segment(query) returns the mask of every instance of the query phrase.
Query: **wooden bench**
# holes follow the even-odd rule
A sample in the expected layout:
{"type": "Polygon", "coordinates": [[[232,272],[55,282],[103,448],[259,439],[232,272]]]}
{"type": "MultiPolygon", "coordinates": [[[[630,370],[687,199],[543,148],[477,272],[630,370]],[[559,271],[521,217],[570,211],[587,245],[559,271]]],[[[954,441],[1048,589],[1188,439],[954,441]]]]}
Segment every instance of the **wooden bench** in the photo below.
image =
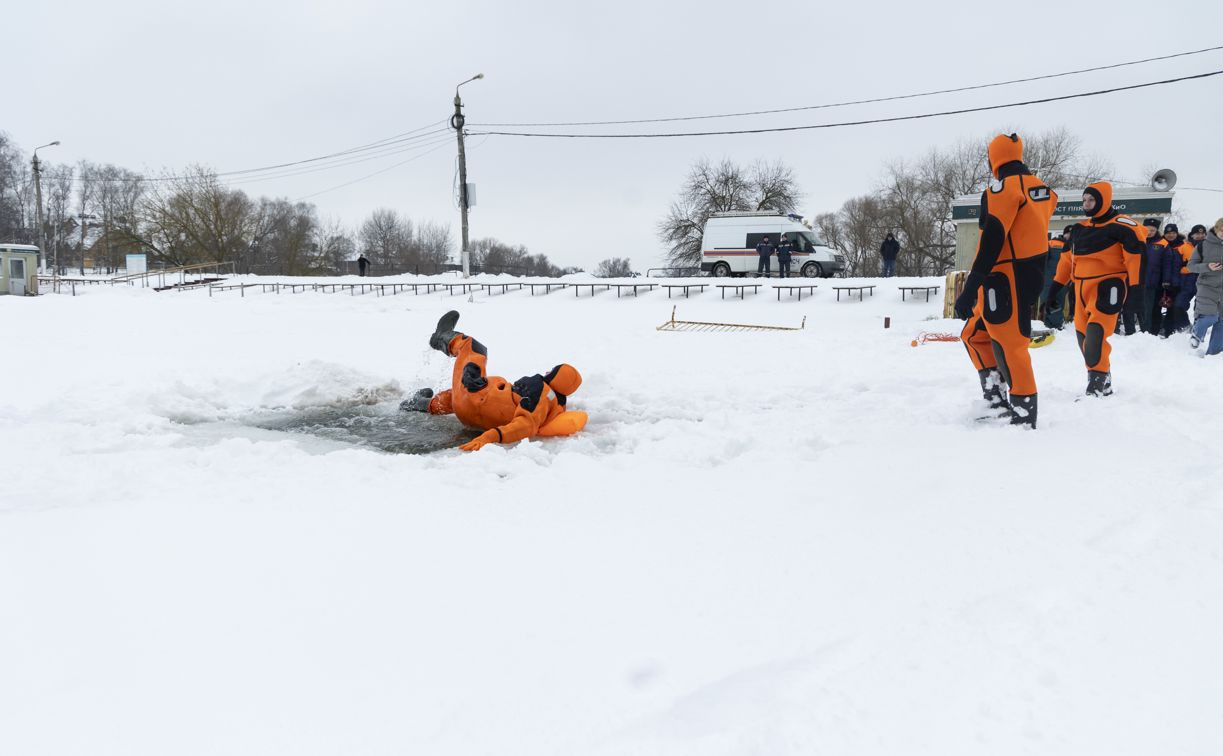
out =
{"type": "Polygon", "coordinates": [[[697,288],[702,293],[708,285],[703,283],[697,284],[662,284],[661,286],[668,291],[668,298],[671,298],[672,290],[677,289],[683,289],[685,298],[689,298],[689,289],[697,288]]]}
{"type": "Polygon", "coordinates": [[[818,285],[810,284],[804,284],[800,285],[775,285],[774,287],[777,291],[777,300],[780,301],[780,296],[782,289],[787,290],[789,296],[793,296],[796,290],[798,294],[798,300],[801,301],[803,290],[807,290],[810,295],[814,295],[814,292],[818,285]]]}
{"type": "Polygon", "coordinates": [[[610,290],[611,286],[610,284],[598,283],[574,283],[569,285],[575,289],[575,298],[579,296],[580,290],[583,287],[589,287],[592,297],[594,296],[596,287],[601,287],[605,290],[610,290]]]}
{"type": "Polygon", "coordinates": [[[743,299],[745,295],[745,290],[749,288],[753,289],[753,294],[757,293],[761,287],[761,284],[722,284],[717,286],[722,290],[722,299],[725,298],[726,289],[736,289],[741,299],[743,299]]]}
{"type": "Polygon", "coordinates": [[[515,290],[521,290],[523,284],[519,282],[512,282],[508,283],[483,284],[481,285],[490,297],[494,288],[500,287],[502,294],[508,293],[509,287],[515,287],[515,290]]]}
{"type": "Polygon", "coordinates": [[[622,289],[631,289],[634,296],[637,296],[638,289],[644,289],[651,292],[658,284],[611,284],[617,289],[617,298],[620,298],[622,289]]]}
{"type": "Polygon", "coordinates": [[[832,287],[837,291],[837,300],[838,302],[842,291],[846,291],[850,292],[857,291],[859,294],[860,301],[862,301],[865,290],[870,290],[870,295],[873,296],[873,291],[876,285],[863,285],[859,286],[836,286],[832,287]]]}
{"type": "Polygon", "coordinates": [[[563,283],[529,283],[524,284],[530,288],[531,296],[535,296],[536,287],[544,288],[545,294],[548,294],[554,289],[562,290],[568,288],[569,284],[563,283]]]}
{"type": "Polygon", "coordinates": [[[902,294],[902,301],[905,301],[906,293],[910,293],[925,292],[926,300],[928,302],[932,293],[937,294],[940,288],[937,284],[936,286],[902,286],[898,287],[902,294]]]}
{"type": "MultiPolygon", "coordinates": [[[[244,298],[245,288],[257,286],[263,286],[266,293],[269,284],[247,283],[239,283],[237,284],[227,284],[223,285],[213,284],[209,285],[209,296],[211,297],[214,291],[226,291],[236,289],[240,291],[240,296],[244,298]]],[[[269,286],[276,286],[274,284],[269,286]]]]}

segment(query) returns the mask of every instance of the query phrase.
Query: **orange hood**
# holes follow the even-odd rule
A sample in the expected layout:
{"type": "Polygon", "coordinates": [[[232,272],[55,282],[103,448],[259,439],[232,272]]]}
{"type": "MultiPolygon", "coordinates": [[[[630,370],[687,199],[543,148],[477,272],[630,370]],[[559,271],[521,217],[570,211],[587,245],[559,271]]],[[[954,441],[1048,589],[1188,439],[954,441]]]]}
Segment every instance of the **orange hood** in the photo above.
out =
{"type": "Polygon", "coordinates": [[[1089,215],[1094,219],[1112,210],[1113,189],[1109,182],[1101,181],[1090,185],[1084,190],[1084,194],[1091,194],[1097,199],[1097,208],[1089,215]]]}
{"type": "Polygon", "coordinates": [[[1014,161],[1023,161],[1023,143],[1016,133],[1008,135],[998,135],[990,143],[988,147],[988,159],[992,174],[997,178],[999,167],[1014,161]]]}

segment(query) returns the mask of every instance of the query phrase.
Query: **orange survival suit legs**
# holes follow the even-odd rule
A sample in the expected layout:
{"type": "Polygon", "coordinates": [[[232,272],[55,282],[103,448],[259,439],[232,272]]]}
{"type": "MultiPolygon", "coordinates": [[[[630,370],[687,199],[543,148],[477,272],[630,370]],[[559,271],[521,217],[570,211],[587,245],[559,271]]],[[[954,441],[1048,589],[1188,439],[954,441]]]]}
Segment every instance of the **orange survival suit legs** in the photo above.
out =
{"type": "Polygon", "coordinates": [[[1114,332],[1120,314],[1123,310],[1127,292],[1127,283],[1124,272],[1113,275],[1075,281],[1076,309],[1074,319],[1077,338],[1088,372],[1088,384],[1087,391],[1088,395],[1107,396],[1112,394],[1110,364],[1111,346],[1107,338],[1114,332]]]}
{"type": "Polygon", "coordinates": [[[1027,423],[1034,408],[1037,390],[1029,349],[1031,330],[1030,316],[1043,284],[1043,256],[996,265],[985,279],[972,314],[960,335],[972,363],[979,373],[984,397],[999,417],[1011,416],[1015,422],[1027,423]],[[1003,390],[1004,385],[1009,387],[1009,401],[1003,390]]]}

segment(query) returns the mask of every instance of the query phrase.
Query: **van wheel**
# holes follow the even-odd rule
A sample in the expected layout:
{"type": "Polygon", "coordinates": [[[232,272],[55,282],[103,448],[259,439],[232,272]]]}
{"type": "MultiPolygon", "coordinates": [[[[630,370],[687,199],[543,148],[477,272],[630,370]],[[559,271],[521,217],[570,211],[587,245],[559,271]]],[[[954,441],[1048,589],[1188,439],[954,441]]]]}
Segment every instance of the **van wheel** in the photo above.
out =
{"type": "Polygon", "coordinates": [[[714,277],[729,277],[731,273],[729,265],[724,262],[719,262],[713,266],[712,273],[714,277]]]}
{"type": "Polygon", "coordinates": [[[802,271],[803,276],[809,278],[815,278],[822,277],[823,273],[822,268],[819,263],[814,262],[810,262],[803,266],[802,271]]]}

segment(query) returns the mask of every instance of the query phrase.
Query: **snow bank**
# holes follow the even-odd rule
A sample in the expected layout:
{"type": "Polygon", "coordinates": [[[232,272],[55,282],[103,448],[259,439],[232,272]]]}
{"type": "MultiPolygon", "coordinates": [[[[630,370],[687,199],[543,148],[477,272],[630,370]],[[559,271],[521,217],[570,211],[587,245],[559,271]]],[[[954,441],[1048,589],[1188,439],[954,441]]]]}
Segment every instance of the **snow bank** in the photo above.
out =
{"type": "Polygon", "coordinates": [[[1033,354],[1042,396],[1037,433],[974,424],[976,378],[959,344],[908,345],[920,330],[959,331],[934,302],[901,301],[894,281],[881,281],[873,299],[836,302],[828,281],[801,302],[771,292],[721,301],[715,287],[692,299],[584,293],[360,296],[314,293],[162,293],[116,286],[36,299],[0,298],[7,350],[0,381],[0,751],[5,754],[361,754],[1216,753],[1223,746],[1220,546],[1223,524],[1219,448],[1223,361],[1196,358],[1181,339],[1114,339],[1114,398],[1077,402],[1086,379],[1070,332],[1033,354]],[[586,377],[572,404],[592,415],[579,437],[489,448],[479,453],[389,454],[359,443],[259,427],[261,418],[325,410],[386,413],[417,387],[446,385],[452,364],[424,344],[438,316],[452,307],[464,313],[459,326],[489,345],[491,371],[513,378],[568,360],[586,377]],[[681,319],[807,326],[800,332],[714,334],[658,333],[675,305],[681,319]]]}

